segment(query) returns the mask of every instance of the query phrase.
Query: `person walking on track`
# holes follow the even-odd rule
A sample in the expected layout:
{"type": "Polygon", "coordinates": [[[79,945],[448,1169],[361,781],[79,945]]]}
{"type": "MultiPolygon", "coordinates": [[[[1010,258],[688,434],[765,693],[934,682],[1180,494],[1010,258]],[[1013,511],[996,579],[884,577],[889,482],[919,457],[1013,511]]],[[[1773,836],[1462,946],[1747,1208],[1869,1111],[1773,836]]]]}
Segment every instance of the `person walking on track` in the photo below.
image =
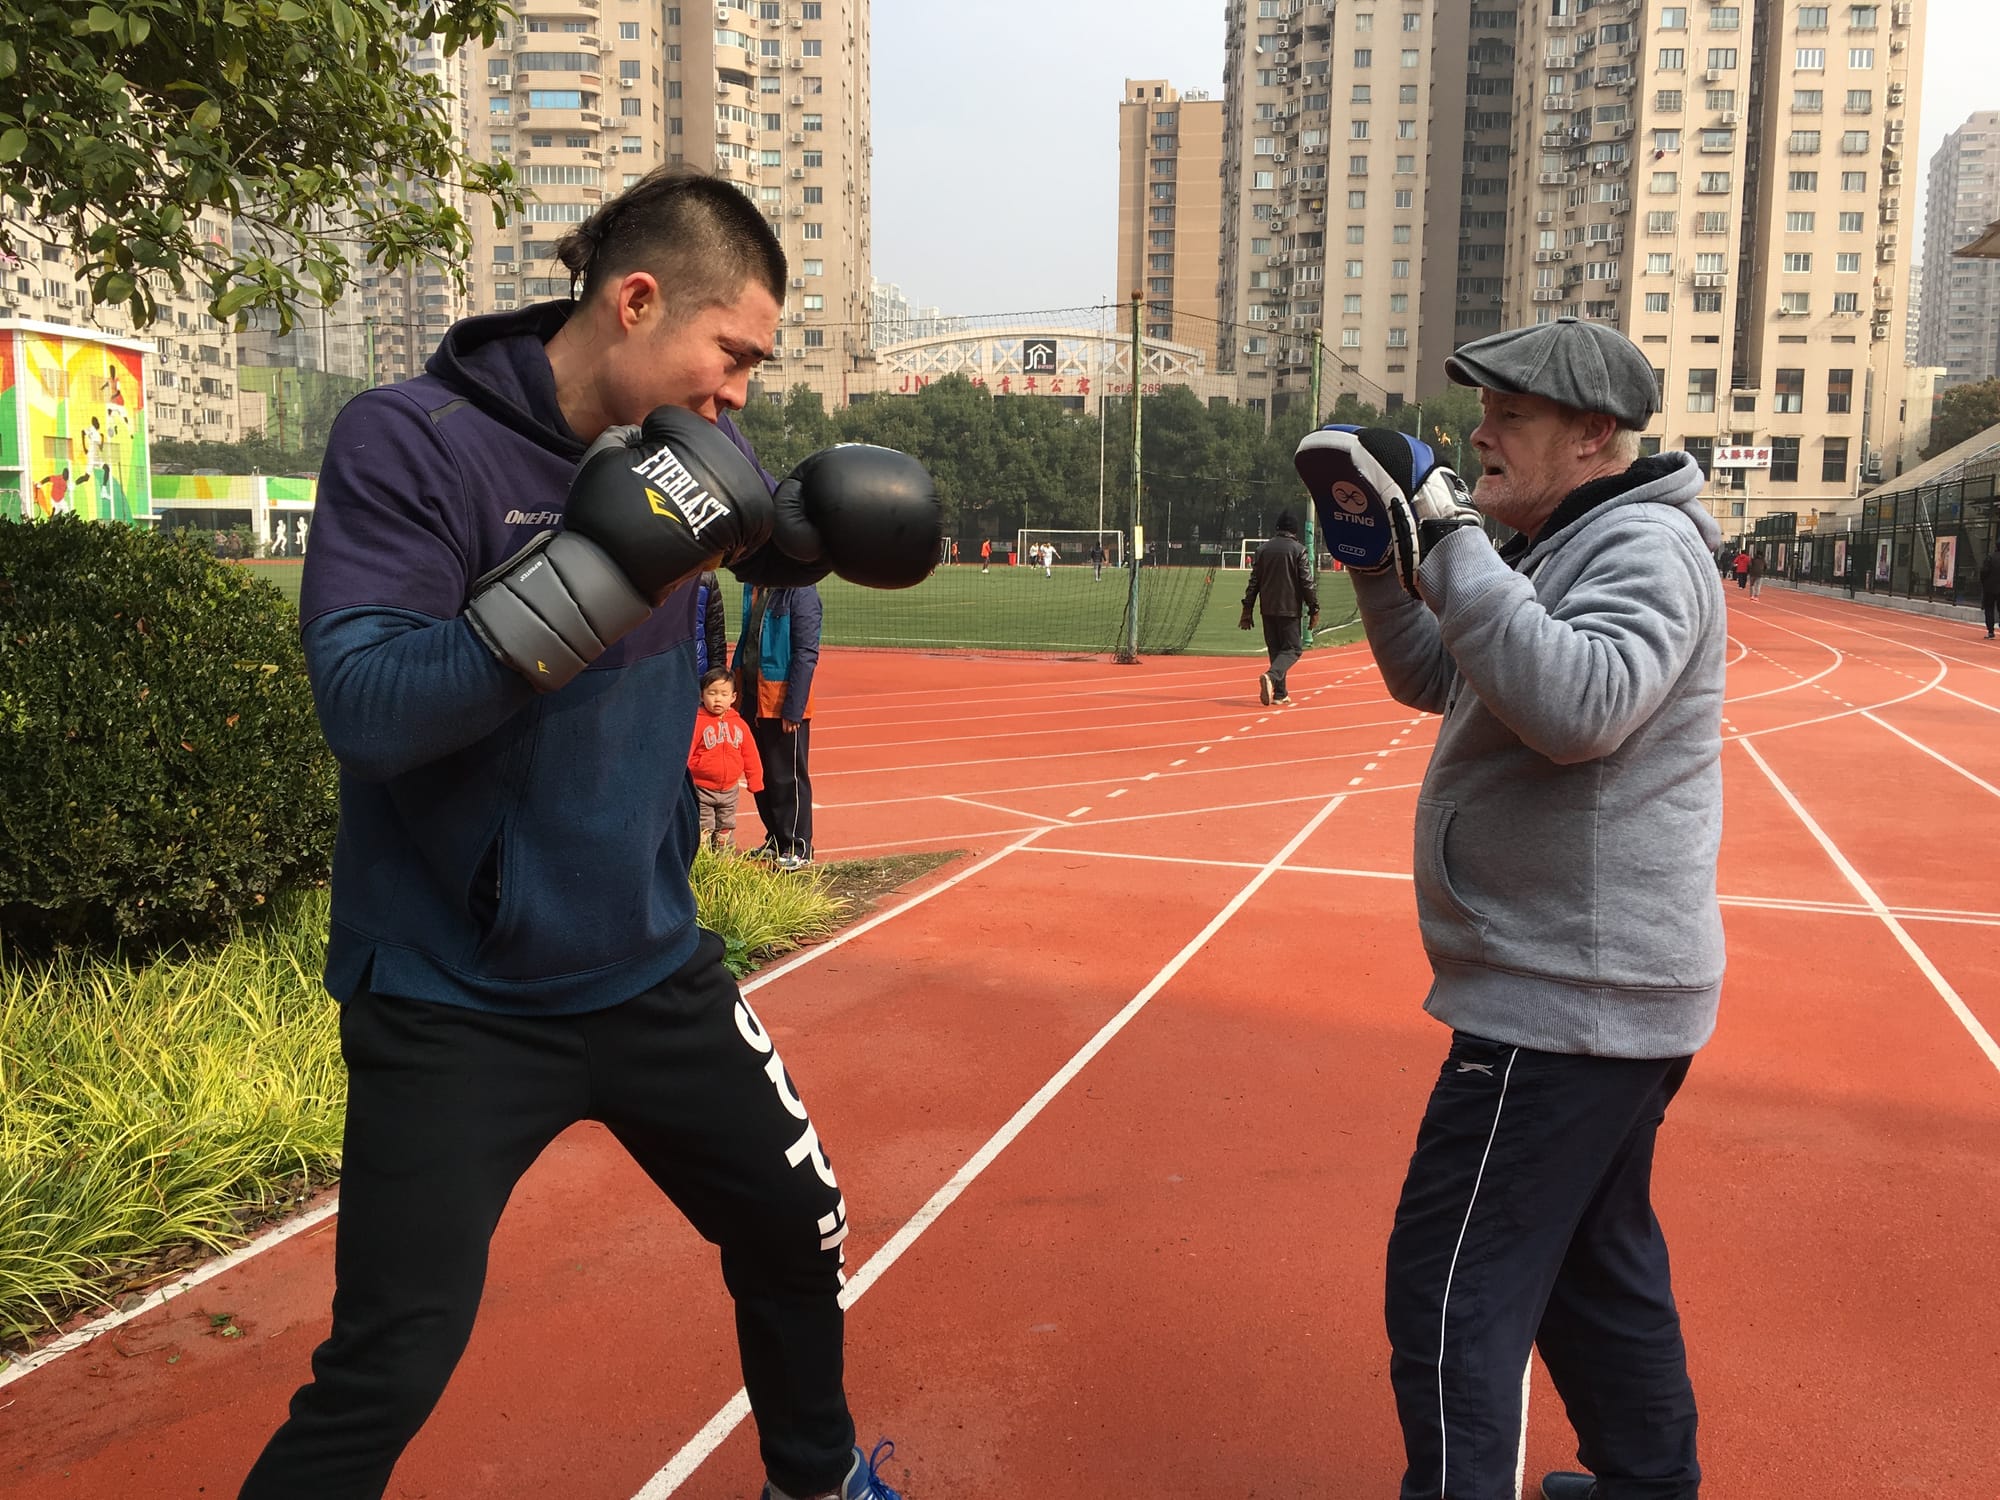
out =
{"type": "Polygon", "coordinates": [[[1989,556],[1982,561],[1979,572],[1986,637],[1993,640],[1996,633],[1996,619],[2000,617],[2000,536],[1996,536],[1989,556]]]}
{"type": "Polygon", "coordinates": [[[1716,890],[1726,615],[1713,555],[1720,533],[1701,505],[1702,469],[1684,452],[1639,456],[1639,438],[1660,400],[1647,354],[1607,326],[1564,318],[1468,343],[1445,361],[1451,380],[1478,388],[1484,417],[1471,439],[1484,469],[1473,497],[1425,444],[1386,429],[1315,432],[1306,437],[1321,514],[1365,503],[1396,540],[1386,565],[1354,577],[1366,638],[1396,700],[1443,717],[1416,810],[1414,888],[1432,978],[1425,1008],[1454,1033],[1416,1139],[1387,1251],[1385,1306],[1393,1385],[1407,1453],[1402,1500],[1499,1500],[1516,1495],[1525,1365],[1536,1348],[1566,1407],[1584,1469],[1543,1477],[1545,1500],[1696,1500],[1696,1414],[1663,1233],[1649,1198],[1657,1132],[1716,1016],[1725,959],[1716,890]],[[1482,512],[1518,533],[1497,552],[1481,531],[1482,512]]]}
{"type": "Polygon", "coordinates": [[[1259,678],[1259,699],[1263,705],[1289,705],[1287,675],[1302,653],[1301,614],[1308,614],[1310,628],[1317,628],[1319,605],[1304,550],[1298,539],[1299,524],[1289,510],[1278,515],[1275,535],[1262,543],[1253,559],[1249,582],[1243,600],[1239,628],[1247,631],[1253,627],[1253,609],[1260,608],[1269,667],[1259,678]]]}
{"type": "MultiPolygon", "coordinates": [[[[935,566],[942,528],[936,497],[916,460],[875,447],[833,448],[807,458],[776,491],[728,420],[775,344],[787,261],[764,216],[725,180],[667,167],[606,202],[555,246],[578,295],[453,324],[420,377],[359,394],[335,421],[302,583],[302,640],[319,719],[341,771],[325,984],[338,1003],[347,1089],[332,1325],[304,1386],[243,1484],[243,1500],[375,1500],[443,1392],[474,1327],[493,1231],[517,1182],[554,1137],[581,1119],[600,1121],[720,1255],[770,1499],[892,1496],[855,1436],[843,1383],[842,1265],[847,1205],[776,1046],[725,968],[723,940],[699,926],[689,880],[697,827],[681,757],[696,714],[695,577],[720,561],[749,583],[793,585],[836,568],[859,583],[907,587],[935,566]]],[[[565,1463],[554,1454],[521,1493],[562,1493],[565,1463]]],[[[612,1341],[592,1357],[631,1360],[642,1387],[644,1351],[612,1341]]]]}

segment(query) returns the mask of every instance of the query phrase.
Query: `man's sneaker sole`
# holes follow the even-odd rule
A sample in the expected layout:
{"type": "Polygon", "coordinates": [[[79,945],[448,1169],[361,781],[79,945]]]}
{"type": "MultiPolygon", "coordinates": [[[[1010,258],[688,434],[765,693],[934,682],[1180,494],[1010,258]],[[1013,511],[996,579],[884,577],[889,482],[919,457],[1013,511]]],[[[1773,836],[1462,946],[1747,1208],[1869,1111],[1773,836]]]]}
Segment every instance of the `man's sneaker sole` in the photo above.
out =
{"type": "Polygon", "coordinates": [[[1268,672],[1259,676],[1259,697],[1261,705],[1270,706],[1274,701],[1274,694],[1272,678],[1268,672]]]}

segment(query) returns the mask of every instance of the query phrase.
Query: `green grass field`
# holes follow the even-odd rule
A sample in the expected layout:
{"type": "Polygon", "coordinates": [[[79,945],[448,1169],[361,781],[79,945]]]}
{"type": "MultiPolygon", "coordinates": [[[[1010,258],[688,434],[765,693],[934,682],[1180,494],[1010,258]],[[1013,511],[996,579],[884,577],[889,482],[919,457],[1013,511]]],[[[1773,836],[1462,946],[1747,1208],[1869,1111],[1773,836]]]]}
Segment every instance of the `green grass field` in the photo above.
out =
{"type": "MultiPolygon", "coordinates": [[[[1096,582],[1087,566],[1059,566],[1051,578],[1031,567],[996,567],[987,574],[971,563],[942,568],[913,589],[890,592],[867,590],[830,577],[820,585],[825,608],[825,643],[840,646],[927,650],[1029,651],[1056,654],[1109,654],[1120,641],[1129,575],[1111,568],[1096,582]]],[[[1191,655],[1262,656],[1262,631],[1236,628],[1247,572],[1219,570],[1202,601],[1202,570],[1169,568],[1141,571],[1142,654],[1158,639],[1182,634],[1168,626],[1197,605],[1201,610],[1185,649],[1191,655]]],[[[1339,645],[1361,638],[1349,579],[1329,572],[1320,578],[1323,626],[1315,645],[1339,645]]],[[[297,602],[301,564],[287,561],[243,564],[297,602]]],[[[738,633],[741,590],[725,575],[724,597],[732,642],[738,633]]]]}

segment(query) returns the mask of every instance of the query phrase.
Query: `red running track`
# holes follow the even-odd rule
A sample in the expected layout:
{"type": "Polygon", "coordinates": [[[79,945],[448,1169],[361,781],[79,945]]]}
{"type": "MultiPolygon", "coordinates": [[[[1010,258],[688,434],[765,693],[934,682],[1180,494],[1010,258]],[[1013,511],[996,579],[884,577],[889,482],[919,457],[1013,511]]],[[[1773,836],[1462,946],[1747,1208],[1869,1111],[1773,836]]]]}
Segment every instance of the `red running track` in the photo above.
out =
{"type": "MultiPolygon", "coordinates": [[[[1243,662],[1058,663],[829,652],[813,752],[823,857],[930,847],[969,852],[920,886],[923,898],[758,979],[755,995],[833,1151],[853,1215],[850,1386],[863,1434],[897,1438],[892,1477],[916,1499],[1393,1495],[1401,1468],[1379,1312],[1383,1246],[1404,1160],[1446,1035],[1418,1009],[1425,982],[1408,885],[1411,809],[1434,726],[1387,700],[1362,647],[1307,657],[1289,710],[1258,709],[1243,662]]],[[[1991,894],[1991,831],[2000,824],[2000,652],[1974,630],[1775,591],[1733,606],[1722,885],[1731,958],[1720,1027],[1668,1121],[1658,1176],[1698,1387],[1711,1500],[1997,1494],[1987,1438],[2000,1392],[2000,1312],[1989,1288],[2000,1253],[2000,901],[1991,894]]],[[[714,1258],[595,1126],[566,1134],[524,1181],[501,1226],[479,1329],[449,1394],[396,1473],[395,1497],[746,1498],[760,1483],[714,1258]]],[[[333,1221],[320,1222],[0,1388],[0,1497],[231,1495],[325,1331],[333,1221]],[[209,1315],[228,1312],[244,1337],[211,1337],[209,1315]]],[[[1537,1375],[1526,1447],[1529,1474],[1571,1461],[1558,1402],[1537,1375]]]]}

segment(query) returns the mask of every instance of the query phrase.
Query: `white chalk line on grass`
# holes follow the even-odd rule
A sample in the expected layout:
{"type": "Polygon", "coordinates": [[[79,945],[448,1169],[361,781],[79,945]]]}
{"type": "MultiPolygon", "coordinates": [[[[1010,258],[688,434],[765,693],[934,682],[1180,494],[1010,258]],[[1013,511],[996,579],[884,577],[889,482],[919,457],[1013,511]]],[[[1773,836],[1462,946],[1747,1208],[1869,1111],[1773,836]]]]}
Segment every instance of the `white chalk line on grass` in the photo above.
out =
{"type": "MultiPolygon", "coordinates": [[[[0,1388],[89,1343],[108,1332],[241,1265],[257,1255],[334,1217],[338,1208],[338,1198],[273,1229],[235,1251],[197,1269],[154,1292],[131,1309],[109,1313],[69,1333],[0,1370],[0,1388]]],[[[1049,829],[1046,825],[1028,830],[1015,830],[1025,835],[1007,847],[972,864],[902,902],[756,976],[739,987],[746,996],[812,962],[957,885],[1025,847],[1049,829]]]]}
{"type": "Polygon", "coordinates": [[[2000,1047],[1909,933],[1899,919],[1828,836],[1754,745],[1744,741],[1740,744],[1869,909],[1881,921],[1945,1003],[1995,1069],[2000,1071],[2000,1047]]]}
{"type": "Polygon", "coordinates": [[[94,1341],[101,1336],[153,1310],[163,1307],[199,1286],[234,1269],[255,1256],[321,1224],[336,1215],[338,1204],[337,1198],[264,1233],[247,1244],[176,1279],[171,1285],[156,1289],[131,1308],[107,1313],[31,1352],[0,1371],[1,1388],[94,1341]]]}
{"type": "MultiPolygon", "coordinates": [[[[1336,794],[1269,860],[1150,981],[1088,1040],[1017,1112],[866,1261],[841,1294],[842,1305],[852,1307],[1083,1070],[1213,938],[1346,799],[1336,794]]],[[[667,1500],[750,1414],[746,1395],[741,1389],[639,1490],[632,1500],[667,1500]]]]}

